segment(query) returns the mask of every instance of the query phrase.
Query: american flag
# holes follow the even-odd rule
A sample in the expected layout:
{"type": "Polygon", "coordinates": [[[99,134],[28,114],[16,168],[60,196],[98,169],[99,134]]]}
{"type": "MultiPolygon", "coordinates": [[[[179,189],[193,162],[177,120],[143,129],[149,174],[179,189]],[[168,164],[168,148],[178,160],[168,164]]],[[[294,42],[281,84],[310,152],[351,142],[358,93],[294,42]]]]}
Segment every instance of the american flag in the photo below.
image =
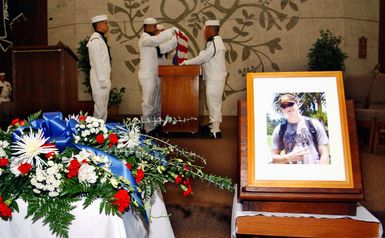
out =
{"type": "Polygon", "coordinates": [[[177,40],[177,44],[176,53],[173,59],[173,63],[174,65],[178,65],[182,63],[183,61],[187,60],[188,50],[188,44],[189,38],[181,31],[177,31],[176,34],[177,40]]]}

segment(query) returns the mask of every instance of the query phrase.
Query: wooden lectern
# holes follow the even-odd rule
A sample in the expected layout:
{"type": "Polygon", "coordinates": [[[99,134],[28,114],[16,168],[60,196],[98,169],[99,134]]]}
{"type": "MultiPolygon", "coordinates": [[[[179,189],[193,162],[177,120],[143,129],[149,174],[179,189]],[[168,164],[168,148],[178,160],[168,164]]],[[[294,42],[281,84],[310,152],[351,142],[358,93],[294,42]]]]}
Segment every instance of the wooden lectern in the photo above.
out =
{"type": "Polygon", "coordinates": [[[161,95],[162,118],[168,115],[174,117],[183,119],[193,117],[197,119],[183,123],[178,123],[175,125],[167,125],[161,129],[165,132],[184,132],[197,133],[199,129],[200,103],[200,85],[199,81],[200,67],[199,65],[188,65],[184,66],[170,65],[159,66],[159,76],[161,79],[161,95]]]}
{"type": "Polygon", "coordinates": [[[12,84],[13,88],[12,103],[12,114],[20,117],[24,117],[41,110],[44,112],[49,111],[61,111],[64,115],[69,114],[77,113],[81,110],[84,111],[92,112],[92,102],[78,102],[77,61],[78,59],[71,49],[61,43],[54,46],[23,46],[12,48],[12,84]]]}

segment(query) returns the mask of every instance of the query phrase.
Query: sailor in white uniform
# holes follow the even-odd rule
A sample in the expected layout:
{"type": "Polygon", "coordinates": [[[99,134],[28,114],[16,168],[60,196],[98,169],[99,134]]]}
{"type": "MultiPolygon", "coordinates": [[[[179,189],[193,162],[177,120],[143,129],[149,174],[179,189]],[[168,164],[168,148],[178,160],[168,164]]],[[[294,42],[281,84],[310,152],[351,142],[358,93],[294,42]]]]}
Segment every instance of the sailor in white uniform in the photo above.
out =
{"type": "Polygon", "coordinates": [[[158,53],[163,54],[171,51],[176,47],[177,43],[176,37],[174,35],[177,28],[173,27],[156,34],[158,31],[156,27],[157,23],[157,20],[153,18],[146,18],[144,21],[144,31],[140,38],[138,43],[140,54],[140,67],[138,77],[142,92],[142,121],[150,121],[149,123],[145,123],[143,128],[147,134],[148,133],[155,129],[154,123],[150,123],[160,116],[160,95],[161,89],[160,80],[158,77],[158,53]]]}
{"type": "Polygon", "coordinates": [[[111,59],[108,45],[104,34],[108,32],[109,28],[107,15],[99,15],[91,18],[94,31],[89,40],[87,44],[91,68],[90,73],[90,82],[92,91],[92,95],[94,103],[94,111],[93,116],[100,119],[107,120],[107,110],[111,85],[111,79],[110,81],[111,71],[111,59]]]}
{"type": "Polygon", "coordinates": [[[225,54],[226,50],[222,38],[218,35],[220,27],[219,20],[209,20],[205,22],[204,36],[207,42],[204,50],[201,51],[197,57],[184,61],[181,65],[188,65],[201,64],[203,69],[203,80],[205,80],[206,90],[206,97],[210,123],[208,126],[209,131],[206,135],[210,138],[221,138],[222,136],[220,128],[220,124],[222,121],[222,115],[221,111],[223,94],[226,80],[227,72],[225,62],[225,54]]]}

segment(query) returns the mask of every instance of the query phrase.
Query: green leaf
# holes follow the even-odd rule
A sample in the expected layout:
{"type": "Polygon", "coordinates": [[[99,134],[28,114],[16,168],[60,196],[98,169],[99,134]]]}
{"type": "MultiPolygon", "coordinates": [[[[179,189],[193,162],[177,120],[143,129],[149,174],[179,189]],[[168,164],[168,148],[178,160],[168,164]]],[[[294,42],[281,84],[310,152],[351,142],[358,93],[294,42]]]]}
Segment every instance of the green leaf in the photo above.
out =
{"type": "Polygon", "coordinates": [[[128,52],[132,54],[137,54],[138,53],[134,47],[130,45],[127,45],[125,46],[128,52]]]}
{"type": "Polygon", "coordinates": [[[250,55],[250,48],[248,47],[244,47],[242,53],[242,60],[244,61],[248,59],[250,55]]]}
{"type": "Polygon", "coordinates": [[[296,26],[299,20],[299,17],[295,16],[293,16],[293,18],[292,16],[290,20],[286,25],[286,29],[289,31],[296,26]]]}

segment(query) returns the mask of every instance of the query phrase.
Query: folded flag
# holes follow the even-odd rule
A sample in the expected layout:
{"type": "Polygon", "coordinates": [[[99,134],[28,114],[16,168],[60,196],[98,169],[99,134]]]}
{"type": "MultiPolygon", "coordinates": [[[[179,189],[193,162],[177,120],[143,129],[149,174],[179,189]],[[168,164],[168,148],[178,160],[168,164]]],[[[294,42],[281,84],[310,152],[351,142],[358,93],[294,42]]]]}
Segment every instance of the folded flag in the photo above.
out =
{"type": "Polygon", "coordinates": [[[181,31],[177,31],[176,34],[177,40],[177,44],[176,51],[175,55],[173,59],[173,63],[174,65],[178,65],[182,63],[183,61],[187,60],[188,50],[188,44],[189,38],[181,31]]]}

